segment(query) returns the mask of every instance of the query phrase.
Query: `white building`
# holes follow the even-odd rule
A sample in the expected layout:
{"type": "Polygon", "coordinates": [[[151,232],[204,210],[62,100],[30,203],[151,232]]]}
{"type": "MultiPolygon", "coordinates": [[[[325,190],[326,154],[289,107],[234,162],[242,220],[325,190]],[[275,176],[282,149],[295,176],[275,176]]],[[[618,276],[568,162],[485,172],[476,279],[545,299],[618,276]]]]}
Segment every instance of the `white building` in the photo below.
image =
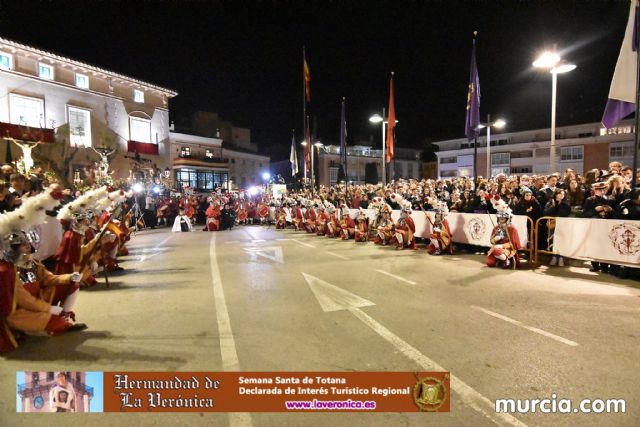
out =
{"type": "MultiPolygon", "coordinates": [[[[555,159],[557,172],[562,172],[568,168],[573,168],[579,175],[595,168],[606,169],[609,162],[618,161],[625,165],[632,165],[634,136],[633,120],[625,120],[614,128],[606,129],[599,123],[591,123],[556,128],[556,154],[555,159]]],[[[507,133],[492,134],[490,151],[492,176],[501,173],[518,175],[525,174],[550,174],[550,128],[507,133]]],[[[438,177],[444,178],[473,175],[474,151],[473,142],[463,138],[434,142],[440,148],[436,154],[438,158],[438,177]]],[[[486,135],[478,137],[477,160],[477,172],[479,176],[486,176],[487,164],[486,135]]]]}
{"type": "MultiPolygon", "coordinates": [[[[139,155],[149,160],[148,167],[163,169],[169,165],[169,141],[168,100],[178,94],[173,91],[104,69],[5,39],[0,38],[0,131],[4,137],[8,133],[16,139],[30,140],[33,135],[45,137],[34,138],[52,143],[56,132],[54,147],[43,145],[33,149],[34,159],[58,165],[68,176],[73,172],[93,163],[99,156],[88,147],[98,148],[106,145],[118,150],[111,162],[116,178],[126,178],[135,165],[128,157],[139,155]],[[33,130],[30,135],[22,137],[28,127],[33,130]]],[[[15,159],[22,155],[19,148],[14,145],[11,148],[15,159]]],[[[5,152],[7,139],[0,142],[0,152],[5,152]]]]}
{"type": "Polygon", "coordinates": [[[269,171],[270,158],[256,153],[228,149],[222,147],[222,139],[205,137],[182,133],[170,132],[172,170],[177,189],[182,189],[186,184],[200,192],[210,192],[219,187],[232,190],[245,188],[262,183],[262,174],[269,171]]]}

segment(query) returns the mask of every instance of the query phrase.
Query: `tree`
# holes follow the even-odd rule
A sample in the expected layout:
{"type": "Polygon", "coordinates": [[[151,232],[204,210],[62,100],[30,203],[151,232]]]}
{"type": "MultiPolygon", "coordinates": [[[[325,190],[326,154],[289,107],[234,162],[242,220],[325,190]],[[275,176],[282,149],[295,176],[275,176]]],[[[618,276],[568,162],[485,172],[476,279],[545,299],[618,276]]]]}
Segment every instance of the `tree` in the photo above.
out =
{"type": "Polygon", "coordinates": [[[377,184],[379,180],[378,177],[377,166],[375,162],[371,163],[367,163],[365,166],[365,183],[376,184],[377,184]]]}

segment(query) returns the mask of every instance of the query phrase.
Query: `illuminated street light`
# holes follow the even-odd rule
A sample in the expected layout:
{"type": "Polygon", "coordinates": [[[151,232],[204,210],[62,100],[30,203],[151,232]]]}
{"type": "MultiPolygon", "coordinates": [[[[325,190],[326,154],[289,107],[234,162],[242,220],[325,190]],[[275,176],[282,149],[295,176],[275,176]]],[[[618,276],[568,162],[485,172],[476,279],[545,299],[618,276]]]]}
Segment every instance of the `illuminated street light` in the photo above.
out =
{"type": "Polygon", "coordinates": [[[491,131],[491,127],[499,129],[504,128],[507,122],[501,118],[491,122],[490,115],[487,115],[487,123],[479,123],[477,129],[487,128],[487,139],[486,143],[487,151],[486,149],[487,172],[487,179],[491,179],[491,168],[490,147],[491,131]]]}
{"type": "Polygon", "coordinates": [[[575,69],[577,65],[564,62],[558,54],[551,52],[543,52],[533,63],[533,67],[547,69],[552,75],[552,96],[551,127],[550,150],[550,169],[549,173],[554,173],[556,170],[555,161],[556,155],[555,151],[556,127],[556,104],[557,82],[557,75],[569,72],[575,69]]]}

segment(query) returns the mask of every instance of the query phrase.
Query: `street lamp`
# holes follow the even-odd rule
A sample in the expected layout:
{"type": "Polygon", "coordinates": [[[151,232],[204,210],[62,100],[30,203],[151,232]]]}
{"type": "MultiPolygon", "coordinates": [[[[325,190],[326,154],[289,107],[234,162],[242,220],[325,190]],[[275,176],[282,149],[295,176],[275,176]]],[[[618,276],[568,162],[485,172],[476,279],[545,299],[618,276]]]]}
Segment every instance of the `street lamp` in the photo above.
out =
{"type": "Polygon", "coordinates": [[[502,128],[506,125],[506,121],[500,118],[492,122],[490,116],[491,115],[487,115],[487,123],[481,123],[478,125],[478,129],[487,128],[486,156],[487,168],[487,179],[491,179],[491,163],[490,150],[491,126],[498,129],[502,128]]]}
{"type": "MultiPolygon", "coordinates": [[[[312,190],[312,195],[313,193],[315,188],[315,184],[314,161],[314,153],[316,148],[320,149],[319,148],[324,146],[324,144],[319,141],[316,141],[313,145],[310,150],[310,157],[311,165],[310,163],[311,175],[310,179],[312,190]]],[[[306,147],[307,143],[308,142],[304,141],[300,143],[304,147],[306,147]]],[[[305,166],[305,172],[306,170],[306,164],[305,166]]]]}
{"type": "MultiPolygon", "coordinates": [[[[376,113],[368,119],[370,122],[375,124],[382,123],[382,180],[384,186],[386,183],[386,127],[388,124],[388,120],[385,119],[385,110],[383,107],[382,116],[376,113]]],[[[398,120],[395,120],[395,123],[398,123],[398,120]]]]}
{"type": "Polygon", "coordinates": [[[577,66],[574,64],[564,62],[560,56],[554,52],[543,52],[532,64],[534,67],[539,68],[548,69],[552,76],[552,95],[551,128],[550,151],[550,174],[555,172],[555,141],[556,137],[555,133],[556,123],[556,104],[557,82],[557,75],[573,71],[577,66]]]}

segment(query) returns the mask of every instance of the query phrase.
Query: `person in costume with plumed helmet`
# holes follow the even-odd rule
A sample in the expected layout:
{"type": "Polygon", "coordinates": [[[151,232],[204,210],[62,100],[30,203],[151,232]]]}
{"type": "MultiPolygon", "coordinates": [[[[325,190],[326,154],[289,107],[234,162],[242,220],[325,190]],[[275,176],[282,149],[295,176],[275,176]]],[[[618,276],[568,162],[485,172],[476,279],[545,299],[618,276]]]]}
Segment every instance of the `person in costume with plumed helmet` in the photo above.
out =
{"type": "Polygon", "coordinates": [[[315,233],[316,229],[317,214],[316,211],[317,201],[307,200],[304,225],[305,229],[308,233],[315,233]]]}
{"type": "Polygon", "coordinates": [[[18,347],[13,331],[34,332],[42,332],[52,335],[57,335],[65,332],[86,329],[86,324],[74,323],[75,315],[72,310],[77,299],[81,275],[77,273],[58,275],[51,274],[34,256],[40,238],[32,229],[46,220],[45,211],[55,208],[59,203],[60,195],[49,190],[23,202],[20,208],[13,212],[0,215],[0,352],[8,352],[18,347]],[[53,294],[51,290],[60,287],[66,289],[62,305],[51,304],[50,299],[53,294]]]}
{"type": "Polygon", "coordinates": [[[432,229],[430,236],[430,240],[427,249],[428,253],[432,255],[441,255],[443,251],[452,253],[452,244],[451,233],[448,222],[445,217],[448,213],[447,203],[433,198],[428,201],[434,207],[434,220],[432,221],[428,214],[425,213],[429,222],[431,223],[432,229]]]}
{"type": "Polygon", "coordinates": [[[385,203],[380,209],[380,219],[378,220],[377,229],[376,227],[377,234],[374,243],[377,245],[387,245],[392,238],[394,233],[394,226],[395,226],[391,217],[391,207],[385,203]]]}
{"type": "Polygon", "coordinates": [[[415,224],[411,216],[411,209],[410,202],[402,199],[398,202],[402,208],[398,221],[396,222],[392,242],[397,244],[396,249],[401,250],[407,247],[415,250],[415,239],[414,235],[415,231],[415,224]]]}
{"type": "Polygon", "coordinates": [[[355,224],[354,237],[356,242],[368,242],[369,238],[368,220],[365,211],[361,208],[358,212],[356,217],[355,224]]]}
{"type": "Polygon", "coordinates": [[[354,220],[351,217],[349,208],[345,205],[343,205],[340,210],[341,211],[340,230],[340,235],[342,240],[346,240],[354,238],[356,225],[354,220]]]}
{"type": "Polygon", "coordinates": [[[519,263],[518,251],[521,247],[519,236],[516,228],[511,223],[511,210],[505,202],[501,199],[492,198],[491,201],[495,210],[498,220],[498,224],[493,228],[490,239],[491,247],[488,252],[486,262],[489,267],[501,266],[504,268],[517,267],[519,263]]]}

